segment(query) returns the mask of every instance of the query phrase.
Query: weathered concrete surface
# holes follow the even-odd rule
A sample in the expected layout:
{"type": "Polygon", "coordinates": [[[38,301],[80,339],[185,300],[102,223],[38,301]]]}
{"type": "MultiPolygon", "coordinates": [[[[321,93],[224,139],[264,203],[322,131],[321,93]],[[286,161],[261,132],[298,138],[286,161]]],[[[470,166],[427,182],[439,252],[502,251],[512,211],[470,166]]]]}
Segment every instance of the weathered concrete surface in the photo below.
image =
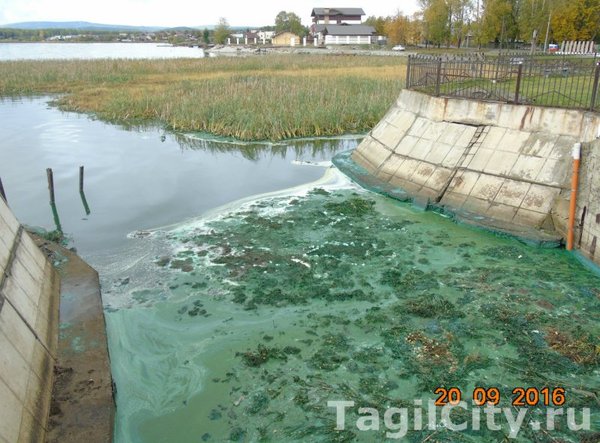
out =
{"type": "MultiPolygon", "coordinates": [[[[534,227],[543,236],[561,233],[560,226],[567,216],[571,171],[571,148],[575,142],[591,142],[599,135],[600,115],[579,111],[484,102],[460,99],[438,98],[405,89],[383,119],[362,142],[353,154],[353,160],[381,180],[406,191],[415,197],[423,198],[453,211],[466,220],[491,221],[492,227],[510,232],[534,227]]],[[[598,186],[588,180],[592,172],[582,179],[582,187],[598,186]]],[[[584,235],[593,235],[586,231],[584,235]]]]}
{"type": "Polygon", "coordinates": [[[60,332],[51,407],[46,441],[59,443],[99,442],[112,442],[115,405],[112,390],[112,383],[105,325],[98,273],[74,253],[54,243],[35,237],[40,248],[60,263],[58,267],[61,277],[60,332]]]}
{"type": "Polygon", "coordinates": [[[575,233],[576,245],[580,250],[583,255],[599,264],[600,262],[600,214],[600,139],[590,143],[585,143],[582,148],[582,160],[580,172],[580,190],[577,202],[577,208],[578,226],[575,233]]]}
{"type": "Polygon", "coordinates": [[[38,248],[13,215],[0,197],[0,442],[37,442],[45,440],[49,413],[53,374],[52,368],[56,359],[58,330],[59,288],[59,278],[52,265],[38,248]]]}

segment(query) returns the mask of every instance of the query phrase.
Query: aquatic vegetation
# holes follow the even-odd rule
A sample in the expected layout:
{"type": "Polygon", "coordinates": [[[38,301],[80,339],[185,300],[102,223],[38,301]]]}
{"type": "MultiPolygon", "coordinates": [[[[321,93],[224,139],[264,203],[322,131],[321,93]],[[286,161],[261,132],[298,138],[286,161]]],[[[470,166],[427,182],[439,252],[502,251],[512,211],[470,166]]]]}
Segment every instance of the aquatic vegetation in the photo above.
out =
{"type": "Polygon", "coordinates": [[[91,113],[103,120],[131,127],[156,124],[174,131],[197,131],[244,140],[278,140],[301,137],[365,133],[377,124],[402,89],[406,61],[404,57],[346,56],[333,57],[295,54],[240,58],[145,60],[14,61],[0,63],[0,97],[58,93],[64,95],[55,102],[64,110],[91,113]]]}
{"type": "MultiPolygon", "coordinates": [[[[385,430],[360,432],[353,426],[360,408],[409,407],[414,399],[434,399],[437,386],[456,387],[469,394],[475,386],[498,387],[504,407],[510,403],[512,389],[518,386],[564,386],[570,406],[592,408],[592,423],[599,423],[600,361],[598,357],[600,330],[600,279],[563,251],[532,248],[514,240],[464,228],[434,214],[413,211],[408,206],[368,193],[345,190],[316,189],[303,196],[271,198],[250,203],[233,212],[165,233],[162,240],[172,251],[152,258],[152,272],[161,273],[176,302],[157,301],[155,306],[178,347],[183,346],[178,334],[188,338],[185,358],[206,369],[205,382],[188,403],[197,417],[207,417],[187,426],[210,441],[381,441],[385,430]],[[327,406],[328,400],[354,401],[357,407],[347,409],[347,430],[335,431],[335,412],[327,406]]],[[[442,428],[408,432],[407,441],[489,442],[505,439],[508,430],[455,433],[442,428]]],[[[152,421],[175,426],[179,412],[185,418],[188,408],[134,425],[152,442],[152,421]]],[[[592,433],[571,433],[563,425],[547,437],[560,441],[591,438],[592,433]]],[[[521,434],[522,441],[547,441],[528,427],[521,434]]]]}

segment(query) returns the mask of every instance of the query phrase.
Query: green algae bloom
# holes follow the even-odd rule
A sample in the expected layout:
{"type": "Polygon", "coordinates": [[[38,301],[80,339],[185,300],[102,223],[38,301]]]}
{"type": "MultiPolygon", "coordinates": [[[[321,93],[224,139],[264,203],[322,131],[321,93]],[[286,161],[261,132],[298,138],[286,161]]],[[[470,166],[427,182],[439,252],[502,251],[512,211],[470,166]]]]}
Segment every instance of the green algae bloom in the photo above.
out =
{"type": "MultiPolygon", "coordinates": [[[[573,432],[562,426],[548,434],[559,442],[592,438],[600,423],[600,278],[582,266],[574,257],[558,249],[536,249],[512,239],[461,226],[436,214],[413,210],[409,205],[353,189],[316,189],[306,194],[259,200],[210,220],[199,220],[140,241],[160,243],[156,256],[147,259],[147,272],[158,276],[168,295],[140,308],[135,303],[107,314],[108,322],[131,325],[119,338],[119,346],[135,355],[137,363],[128,374],[116,371],[120,400],[129,417],[117,426],[118,441],[160,441],[162,428],[174,430],[177,441],[241,441],[320,442],[343,441],[384,441],[386,430],[361,432],[354,425],[358,407],[409,407],[415,399],[435,399],[436,387],[457,387],[467,396],[477,387],[498,387],[503,408],[510,405],[514,387],[565,387],[568,407],[591,408],[592,431],[573,432]],[[347,409],[346,430],[335,430],[335,413],[326,402],[341,399],[355,402],[356,408],[347,409]],[[139,352],[141,342],[150,339],[156,346],[139,352]],[[154,373],[135,383],[135,371],[154,373]],[[155,389],[149,399],[141,392],[155,389]]],[[[452,432],[444,428],[410,431],[404,441],[484,442],[501,441],[509,434],[505,426],[500,430],[452,432]]],[[[554,441],[525,425],[516,441],[554,441]]],[[[127,298],[134,288],[123,288],[120,296],[127,298]]]]}

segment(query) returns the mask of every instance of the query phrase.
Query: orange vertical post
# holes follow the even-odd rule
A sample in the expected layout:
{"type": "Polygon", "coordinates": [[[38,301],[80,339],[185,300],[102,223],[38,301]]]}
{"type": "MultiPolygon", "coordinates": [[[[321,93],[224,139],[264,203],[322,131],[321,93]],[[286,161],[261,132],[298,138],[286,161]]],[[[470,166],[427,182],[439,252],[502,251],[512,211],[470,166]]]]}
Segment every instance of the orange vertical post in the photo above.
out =
{"type": "Polygon", "coordinates": [[[571,190],[570,203],[568,227],[567,238],[567,243],[566,250],[573,250],[574,236],[575,216],[576,212],[578,187],[581,150],[581,143],[575,143],[572,150],[573,164],[573,168],[571,184],[571,190]]]}

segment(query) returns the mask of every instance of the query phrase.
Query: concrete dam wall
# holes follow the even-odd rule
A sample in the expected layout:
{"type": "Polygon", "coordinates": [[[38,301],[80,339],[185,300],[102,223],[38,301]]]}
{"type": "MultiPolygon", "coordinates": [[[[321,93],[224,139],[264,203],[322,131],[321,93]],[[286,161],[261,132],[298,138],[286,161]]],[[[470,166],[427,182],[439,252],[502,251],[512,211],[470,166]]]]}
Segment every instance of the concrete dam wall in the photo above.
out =
{"type": "Polygon", "coordinates": [[[0,442],[37,442],[45,440],[51,397],[54,364],[56,357],[58,333],[59,292],[60,280],[51,264],[12,214],[4,201],[0,197],[0,442]]]}
{"type": "Polygon", "coordinates": [[[400,188],[412,197],[451,211],[463,220],[529,238],[545,240],[564,237],[567,223],[572,169],[571,147],[577,142],[583,142],[582,173],[580,179],[580,198],[578,202],[576,244],[588,257],[600,263],[600,253],[596,252],[597,238],[600,234],[600,144],[595,140],[600,134],[600,115],[582,111],[484,102],[473,100],[435,97],[404,89],[398,99],[385,116],[352,154],[353,162],[390,188],[400,188]]]}

